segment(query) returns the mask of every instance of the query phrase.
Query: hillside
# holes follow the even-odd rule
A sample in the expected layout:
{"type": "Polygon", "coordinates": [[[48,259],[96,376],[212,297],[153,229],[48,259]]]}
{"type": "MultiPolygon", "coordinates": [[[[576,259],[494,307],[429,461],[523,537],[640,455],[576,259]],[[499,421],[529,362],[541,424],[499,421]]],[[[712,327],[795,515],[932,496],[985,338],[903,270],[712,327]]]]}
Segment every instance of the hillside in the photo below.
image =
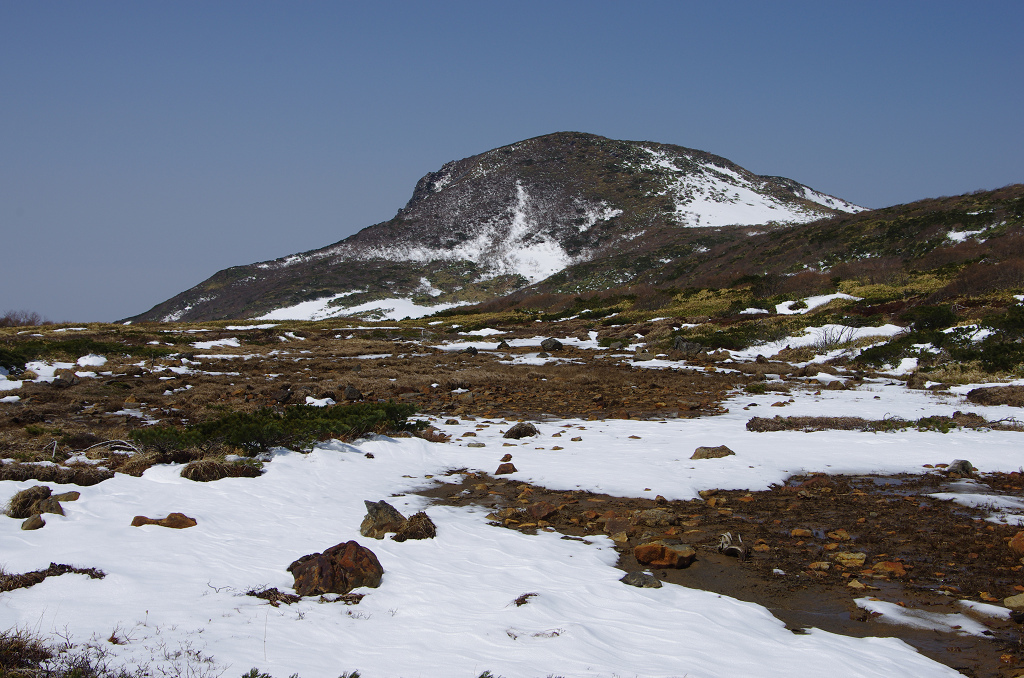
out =
{"type": "Polygon", "coordinates": [[[383,299],[401,299],[438,308],[496,298],[545,280],[571,266],[664,247],[677,247],[728,227],[758,225],[768,230],[864,209],[785,178],[756,175],[723,158],[701,151],[651,142],[619,141],[582,133],[557,133],[524,141],[446,164],[418,181],[411,199],[394,217],[325,248],[219,272],[197,286],[136,316],[132,320],[193,320],[256,317],[323,318],[368,309],[359,305],[383,299]]]}

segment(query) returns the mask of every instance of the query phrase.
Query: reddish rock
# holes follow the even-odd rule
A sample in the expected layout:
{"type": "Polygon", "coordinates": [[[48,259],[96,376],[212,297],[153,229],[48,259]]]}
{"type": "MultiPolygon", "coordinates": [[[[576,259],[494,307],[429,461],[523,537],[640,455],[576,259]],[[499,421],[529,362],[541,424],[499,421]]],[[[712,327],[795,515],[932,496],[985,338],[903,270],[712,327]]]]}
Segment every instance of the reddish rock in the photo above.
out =
{"type": "Polygon", "coordinates": [[[137,527],[147,525],[155,525],[175,529],[183,529],[196,526],[198,521],[181,513],[175,512],[162,519],[154,519],[143,516],[135,516],[132,521],[131,526],[137,527]]]}
{"type": "Polygon", "coordinates": [[[500,462],[505,463],[503,462],[508,462],[512,461],[512,455],[508,453],[506,453],[500,460],[500,462]]]}
{"type": "Polygon", "coordinates": [[[294,588],[297,594],[301,596],[331,593],[345,594],[358,587],[379,587],[384,571],[373,552],[354,541],[350,541],[332,547],[321,553],[309,554],[295,561],[286,569],[294,575],[294,588]]]}
{"type": "Polygon", "coordinates": [[[679,543],[673,543],[667,540],[661,540],[639,545],[634,548],[634,556],[639,563],[655,568],[685,568],[695,560],[696,553],[694,549],[688,545],[679,543]]]}
{"type": "Polygon", "coordinates": [[[1018,556],[1024,556],[1024,531],[1018,531],[1011,539],[1008,544],[1011,551],[1018,556]]]}
{"type": "Polygon", "coordinates": [[[499,475],[512,474],[517,472],[516,467],[511,463],[501,463],[493,475],[499,475]]]}
{"type": "Polygon", "coordinates": [[[526,510],[528,515],[535,520],[544,520],[557,513],[558,509],[557,507],[546,501],[539,501],[528,506],[526,510]]]}

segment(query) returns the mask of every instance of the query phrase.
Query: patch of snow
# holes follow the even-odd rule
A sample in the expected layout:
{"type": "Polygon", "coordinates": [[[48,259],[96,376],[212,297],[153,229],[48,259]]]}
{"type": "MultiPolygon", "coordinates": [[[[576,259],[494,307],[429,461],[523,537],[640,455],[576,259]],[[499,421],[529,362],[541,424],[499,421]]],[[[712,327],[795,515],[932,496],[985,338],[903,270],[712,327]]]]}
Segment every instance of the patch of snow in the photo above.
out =
{"type": "Polygon", "coordinates": [[[805,314],[814,309],[837,299],[845,299],[855,301],[859,301],[862,299],[845,293],[833,293],[833,294],[808,297],[802,300],[806,304],[806,308],[794,309],[790,308],[797,301],[787,301],[776,305],[776,313],[782,315],[801,314],[805,314]]]}
{"type": "Polygon", "coordinates": [[[269,324],[247,325],[236,325],[226,326],[224,329],[231,331],[236,331],[260,329],[270,329],[278,326],[278,323],[267,323],[269,324]]]}
{"type": "Polygon", "coordinates": [[[77,360],[77,365],[84,367],[89,366],[98,367],[103,365],[108,361],[105,357],[93,354],[89,354],[81,357],[77,360]]]}
{"type": "Polygon", "coordinates": [[[770,314],[770,310],[758,308],[753,307],[749,307],[739,312],[742,314],[770,314]]]}
{"type": "Polygon", "coordinates": [[[986,636],[987,630],[990,634],[988,627],[962,613],[940,613],[902,607],[897,604],[869,598],[860,598],[855,600],[857,606],[870,612],[880,615],[877,620],[885,623],[901,625],[919,629],[964,635],[986,636]]]}
{"type": "Polygon", "coordinates": [[[193,342],[191,346],[198,349],[207,350],[220,346],[227,347],[240,347],[239,339],[231,337],[233,338],[227,338],[202,342],[193,342]]]}
{"type": "Polygon", "coordinates": [[[305,403],[308,405],[316,407],[324,407],[336,404],[336,403],[333,399],[328,397],[320,399],[317,399],[311,396],[306,396],[305,403]]]}
{"type": "MultiPolygon", "coordinates": [[[[14,395],[8,396],[0,397],[0,403],[12,403],[20,401],[20,396],[14,395]]],[[[0,390],[4,390],[2,386],[3,380],[0,380],[0,390]]]]}
{"type": "Polygon", "coordinates": [[[398,320],[406,317],[419,318],[452,308],[473,303],[468,302],[443,303],[430,306],[419,305],[406,298],[394,298],[368,302],[344,308],[330,303],[349,294],[341,294],[301,303],[288,307],[280,308],[263,315],[258,319],[271,320],[320,320],[341,316],[370,316],[385,320],[398,320]]]}

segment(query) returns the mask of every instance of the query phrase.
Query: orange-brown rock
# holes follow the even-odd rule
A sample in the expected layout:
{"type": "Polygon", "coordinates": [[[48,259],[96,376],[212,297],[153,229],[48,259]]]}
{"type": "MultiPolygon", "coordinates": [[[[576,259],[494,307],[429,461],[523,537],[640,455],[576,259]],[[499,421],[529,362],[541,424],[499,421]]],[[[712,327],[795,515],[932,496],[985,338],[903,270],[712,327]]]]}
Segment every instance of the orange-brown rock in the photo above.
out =
{"type": "Polygon", "coordinates": [[[1024,531],[1018,531],[1010,540],[1008,544],[1011,551],[1018,556],[1024,556],[1024,531]]]}
{"type": "Polygon", "coordinates": [[[672,540],[660,540],[635,546],[634,551],[634,556],[639,563],[656,568],[685,568],[695,560],[696,552],[692,547],[686,544],[676,543],[672,540]]]}
{"type": "Polygon", "coordinates": [[[505,463],[503,462],[508,462],[512,461],[512,456],[510,453],[506,453],[501,459],[500,462],[505,463]]]}
{"type": "Polygon", "coordinates": [[[158,525],[164,527],[175,529],[183,529],[196,526],[198,521],[181,513],[175,512],[162,519],[154,519],[143,516],[135,516],[132,521],[131,526],[137,527],[147,525],[158,525]]]}
{"type": "Polygon", "coordinates": [[[901,577],[906,576],[906,569],[902,563],[895,561],[880,561],[882,562],[875,563],[872,568],[875,573],[888,576],[901,577]]]}
{"type": "Polygon", "coordinates": [[[526,509],[527,514],[534,520],[544,520],[555,514],[558,510],[556,506],[546,501],[540,501],[529,505],[526,509]]]}
{"type": "Polygon", "coordinates": [[[806,538],[813,537],[813,531],[803,528],[795,528],[790,533],[791,537],[795,537],[806,538]]]}
{"type": "Polygon", "coordinates": [[[363,586],[378,587],[382,579],[383,569],[373,552],[354,541],[350,541],[333,546],[322,553],[309,554],[295,561],[286,569],[294,575],[294,588],[297,594],[301,596],[331,593],[346,594],[354,588],[363,586]]]}
{"type": "Polygon", "coordinates": [[[517,472],[516,467],[511,463],[501,463],[493,475],[499,475],[512,474],[517,472]]]}

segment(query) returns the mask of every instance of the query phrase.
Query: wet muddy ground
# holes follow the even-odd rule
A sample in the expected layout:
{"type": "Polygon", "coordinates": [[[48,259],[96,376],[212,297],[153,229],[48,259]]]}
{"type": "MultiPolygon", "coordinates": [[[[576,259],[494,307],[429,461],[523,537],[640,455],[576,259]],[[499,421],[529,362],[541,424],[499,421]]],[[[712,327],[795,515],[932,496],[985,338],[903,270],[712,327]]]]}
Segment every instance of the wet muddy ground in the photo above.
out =
{"type": "MultiPolygon", "coordinates": [[[[937,469],[920,475],[876,476],[813,475],[792,477],[786,484],[764,492],[706,491],[698,501],[672,501],[617,497],[581,491],[554,491],[506,478],[463,472],[459,484],[440,484],[422,493],[447,505],[478,505],[493,509],[489,516],[494,526],[530,532],[557,531],[570,540],[608,534],[620,555],[618,565],[623,571],[647,570],[663,581],[718,593],[765,606],[796,634],[810,627],[851,636],[891,636],[901,638],[924,654],[969,676],[999,677],[1018,676],[1024,672],[1024,639],[1020,622],[978,615],[962,604],[961,600],[1000,605],[1004,598],[1024,592],[1024,562],[1007,544],[1020,527],[986,521],[989,512],[926,496],[956,488],[961,476],[937,469]],[[967,635],[954,628],[941,632],[888,623],[854,602],[867,597],[930,613],[967,614],[989,628],[983,636],[967,635]],[[696,549],[696,560],[684,569],[649,569],[633,556],[635,546],[659,539],[678,540],[696,549]],[[743,560],[719,552],[720,535],[741,535],[748,556],[743,560]]],[[[972,489],[1020,497],[1024,476],[1015,473],[982,475],[972,489]]]]}

